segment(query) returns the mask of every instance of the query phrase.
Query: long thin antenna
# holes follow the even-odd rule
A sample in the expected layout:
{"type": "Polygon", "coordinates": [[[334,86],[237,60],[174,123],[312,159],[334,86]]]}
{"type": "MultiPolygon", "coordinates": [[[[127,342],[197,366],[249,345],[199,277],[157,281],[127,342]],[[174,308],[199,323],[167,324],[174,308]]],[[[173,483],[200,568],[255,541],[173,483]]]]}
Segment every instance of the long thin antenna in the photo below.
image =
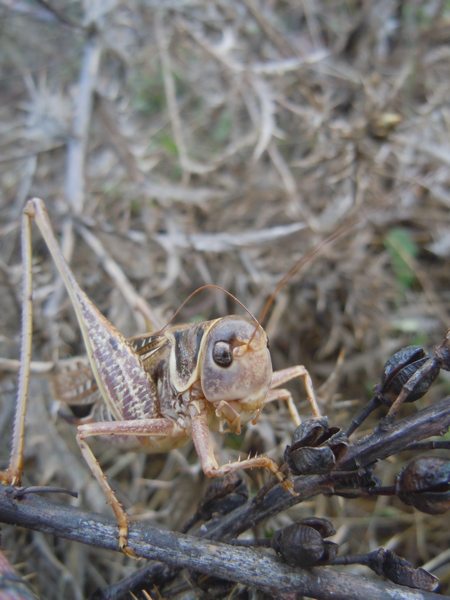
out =
{"type": "Polygon", "coordinates": [[[221,286],[216,284],[206,284],[197,288],[190,294],[185,299],[160,331],[163,332],[176,317],[185,305],[195,296],[199,293],[207,289],[215,289],[221,291],[230,297],[240,306],[244,309],[255,322],[255,329],[247,343],[248,348],[250,346],[256,332],[263,322],[272,306],[279,291],[288,283],[290,279],[304,267],[321,254],[338,239],[351,231],[355,226],[357,219],[355,218],[348,221],[339,227],[325,239],[309,251],[293,265],[285,275],[280,280],[275,287],[274,291],[268,297],[260,313],[259,318],[256,318],[248,308],[233,294],[221,286]]]}
{"type": "Polygon", "coordinates": [[[272,292],[267,299],[258,317],[258,322],[262,324],[275,300],[276,296],[280,291],[291,279],[295,275],[303,268],[324,252],[327,248],[333,244],[340,238],[349,233],[356,225],[358,219],[354,218],[342,225],[317,245],[310,250],[295,263],[289,270],[279,281],[272,292]]]}
{"type": "Polygon", "coordinates": [[[256,318],[251,312],[237,297],[227,290],[221,286],[216,284],[205,284],[195,289],[195,290],[187,296],[168,321],[160,331],[164,331],[176,317],[185,305],[195,296],[199,293],[207,289],[215,289],[220,291],[226,294],[231,298],[248,313],[251,318],[258,324],[258,320],[256,318]]]}

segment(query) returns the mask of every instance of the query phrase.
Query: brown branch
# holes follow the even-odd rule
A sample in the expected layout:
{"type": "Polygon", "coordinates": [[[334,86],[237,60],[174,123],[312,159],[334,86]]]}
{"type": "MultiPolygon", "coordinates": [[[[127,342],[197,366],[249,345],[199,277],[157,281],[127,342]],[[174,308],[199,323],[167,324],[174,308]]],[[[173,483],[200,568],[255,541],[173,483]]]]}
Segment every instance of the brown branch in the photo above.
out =
{"type": "MultiPolygon", "coordinates": [[[[442,595],[412,589],[333,570],[325,567],[318,567],[309,570],[295,569],[281,562],[275,557],[264,552],[211,541],[161,529],[134,524],[130,527],[129,545],[137,555],[152,560],[158,560],[179,569],[183,568],[252,586],[271,594],[278,593],[281,585],[285,593],[294,592],[320,599],[340,599],[356,600],[363,597],[379,600],[391,597],[400,597],[404,600],[442,600],[442,595]]],[[[30,494],[20,501],[14,500],[9,488],[0,485],[0,521],[106,549],[118,551],[118,536],[117,525],[112,519],[54,503],[30,494]]]]}

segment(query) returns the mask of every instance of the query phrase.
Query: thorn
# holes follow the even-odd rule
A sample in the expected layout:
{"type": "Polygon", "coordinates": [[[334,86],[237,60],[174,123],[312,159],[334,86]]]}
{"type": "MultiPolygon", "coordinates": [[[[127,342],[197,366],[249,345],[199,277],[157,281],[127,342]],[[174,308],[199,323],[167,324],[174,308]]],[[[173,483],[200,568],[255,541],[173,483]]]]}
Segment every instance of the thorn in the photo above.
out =
{"type": "Polygon", "coordinates": [[[57,493],[66,494],[78,499],[78,493],[74,491],[63,488],[58,487],[46,486],[29,486],[27,487],[16,487],[11,489],[11,494],[14,499],[20,499],[29,494],[38,493],[57,493]]]}

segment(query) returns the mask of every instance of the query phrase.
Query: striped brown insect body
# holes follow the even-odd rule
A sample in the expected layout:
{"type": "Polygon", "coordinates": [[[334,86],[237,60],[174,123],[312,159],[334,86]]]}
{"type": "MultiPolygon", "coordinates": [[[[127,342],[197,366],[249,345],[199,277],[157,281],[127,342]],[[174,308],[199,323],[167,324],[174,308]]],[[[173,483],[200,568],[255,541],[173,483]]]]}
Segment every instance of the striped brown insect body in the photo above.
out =
{"type": "MultiPolygon", "coordinates": [[[[22,226],[22,241],[25,277],[22,328],[22,344],[18,397],[9,469],[0,473],[0,480],[12,484],[19,484],[23,468],[24,418],[26,409],[31,351],[32,312],[31,265],[31,219],[37,223],[67,290],[79,323],[87,353],[87,361],[78,358],[74,370],[57,369],[53,382],[56,396],[71,409],[70,420],[77,425],[77,441],[84,458],[101,487],[117,518],[119,529],[119,545],[126,553],[133,554],[128,545],[128,520],[125,512],[112,490],[87,441],[88,437],[99,436],[133,445],[148,452],[165,452],[192,439],[204,473],[210,477],[219,477],[239,469],[264,468],[272,472],[285,486],[290,487],[275,462],[264,455],[219,466],[216,460],[209,430],[223,431],[226,427],[239,434],[242,423],[257,418],[265,403],[275,400],[285,400],[296,425],[301,421],[289,392],[281,386],[293,378],[302,377],[314,416],[320,416],[311,381],[306,369],[300,365],[273,372],[266,333],[254,316],[227,316],[200,323],[168,326],[157,332],[126,339],[100,312],[79,286],[64,259],[54,235],[43,200],[34,198],[25,205],[22,226]],[[70,382],[76,384],[71,392],[70,382]]],[[[263,309],[265,315],[277,292],[295,272],[346,230],[337,231],[295,265],[280,282],[263,309]]]]}
{"type": "MultiPolygon", "coordinates": [[[[246,317],[232,315],[205,322],[168,327],[161,332],[129,338],[126,343],[139,359],[149,381],[148,393],[142,398],[131,398],[128,390],[116,385],[114,389],[115,413],[110,412],[109,420],[124,420],[168,417],[185,429],[189,440],[189,421],[187,407],[196,387],[206,401],[210,429],[224,431],[225,424],[236,433],[240,433],[240,425],[256,417],[265,403],[272,379],[272,364],[266,334],[261,327],[249,346],[248,340],[254,331],[254,322],[246,317]]],[[[98,410],[103,408],[102,398],[87,360],[78,358],[74,369],[64,363],[54,374],[52,380],[54,397],[70,408],[72,414],[61,412],[63,417],[77,424],[85,424],[97,420],[98,410]],[[78,387],[70,393],[70,379],[77,379],[78,387]]],[[[105,369],[108,383],[112,379],[110,370],[105,369]]]]}

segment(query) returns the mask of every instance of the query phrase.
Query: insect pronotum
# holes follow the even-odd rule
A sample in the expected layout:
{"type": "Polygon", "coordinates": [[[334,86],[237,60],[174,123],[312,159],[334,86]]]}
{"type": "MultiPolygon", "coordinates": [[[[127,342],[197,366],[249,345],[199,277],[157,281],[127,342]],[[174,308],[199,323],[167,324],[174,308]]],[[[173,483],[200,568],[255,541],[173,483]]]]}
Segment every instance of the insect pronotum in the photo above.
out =
{"type": "MultiPolygon", "coordinates": [[[[165,452],[192,439],[204,473],[209,477],[220,477],[239,469],[264,468],[274,474],[285,486],[289,487],[277,464],[265,455],[219,465],[215,457],[210,434],[210,430],[223,430],[224,424],[239,434],[241,424],[257,418],[264,405],[274,400],[286,401],[293,421],[299,425],[300,419],[289,391],[281,387],[288,381],[298,377],[304,380],[307,396],[315,416],[320,415],[311,380],[305,368],[299,365],[273,372],[266,333],[255,317],[232,315],[199,323],[167,326],[160,331],[126,339],[100,312],[79,286],[56,241],[44,203],[41,199],[35,198],[27,202],[22,216],[23,290],[22,339],[18,393],[9,467],[0,474],[0,481],[19,486],[22,477],[25,419],[28,394],[31,351],[32,311],[31,220],[35,221],[44,239],[66,288],[77,317],[87,354],[88,365],[80,364],[76,376],[79,385],[70,392],[70,375],[63,372],[56,377],[55,386],[57,396],[72,408],[72,420],[77,426],[76,439],[85,460],[102,489],[115,514],[119,529],[119,546],[125,553],[134,554],[128,545],[128,521],[126,513],[109,484],[87,441],[92,436],[132,442],[135,447],[150,453],[165,452]]],[[[345,227],[338,230],[295,265],[280,282],[267,302],[262,314],[264,318],[276,294],[288,279],[323,248],[349,229],[345,227]]]]}

